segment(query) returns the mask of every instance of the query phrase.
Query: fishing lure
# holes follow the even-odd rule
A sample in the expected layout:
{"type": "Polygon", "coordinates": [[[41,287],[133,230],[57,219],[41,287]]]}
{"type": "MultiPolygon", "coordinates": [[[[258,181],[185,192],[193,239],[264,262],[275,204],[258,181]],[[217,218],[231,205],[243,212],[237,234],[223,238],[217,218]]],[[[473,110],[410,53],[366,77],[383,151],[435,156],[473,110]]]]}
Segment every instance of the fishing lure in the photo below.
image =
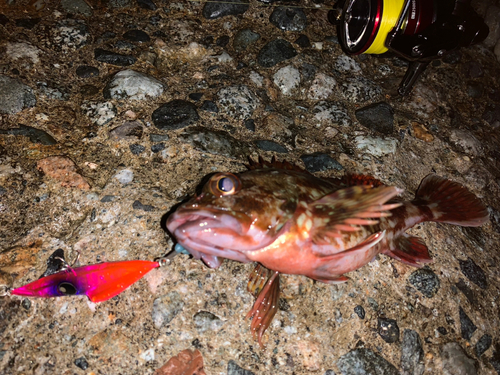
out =
{"type": "Polygon", "coordinates": [[[153,269],[169,264],[171,258],[178,253],[174,252],[169,256],[161,258],[157,261],[150,261],[140,260],[130,261],[108,262],[73,268],[67,267],[61,271],[41,278],[35,281],[11,291],[10,294],[31,297],[41,297],[45,298],[78,295],[86,295],[93,302],[103,302],[119,294],[143,277],[153,269]]]}

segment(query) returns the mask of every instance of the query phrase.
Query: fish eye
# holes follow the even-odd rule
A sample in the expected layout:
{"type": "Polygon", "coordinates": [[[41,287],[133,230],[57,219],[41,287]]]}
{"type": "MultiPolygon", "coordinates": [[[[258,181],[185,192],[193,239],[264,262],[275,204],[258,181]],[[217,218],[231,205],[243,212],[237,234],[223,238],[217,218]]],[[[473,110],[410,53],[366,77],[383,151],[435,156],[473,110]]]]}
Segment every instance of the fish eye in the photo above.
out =
{"type": "Polygon", "coordinates": [[[220,173],[213,176],[210,182],[209,187],[211,192],[215,195],[220,197],[221,196],[232,195],[236,193],[240,190],[241,186],[239,179],[235,175],[228,173],[220,173]]]}
{"type": "Polygon", "coordinates": [[[75,295],[77,291],[74,285],[68,282],[63,282],[58,285],[58,291],[63,295],[75,295]]]}

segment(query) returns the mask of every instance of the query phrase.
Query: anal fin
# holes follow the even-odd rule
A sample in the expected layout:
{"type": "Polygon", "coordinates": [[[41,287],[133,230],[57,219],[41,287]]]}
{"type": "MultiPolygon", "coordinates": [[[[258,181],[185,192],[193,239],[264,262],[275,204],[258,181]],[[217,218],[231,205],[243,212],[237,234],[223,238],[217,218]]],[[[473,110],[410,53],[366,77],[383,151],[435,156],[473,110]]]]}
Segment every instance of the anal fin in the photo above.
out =
{"type": "Polygon", "coordinates": [[[423,264],[431,262],[432,258],[430,257],[428,249],[424,241],[418,237],[404,234],[395,240],[395,248],[384,252],[384,254],[389,256],[406,264],[416,267],[422,267],[423,264]]]}

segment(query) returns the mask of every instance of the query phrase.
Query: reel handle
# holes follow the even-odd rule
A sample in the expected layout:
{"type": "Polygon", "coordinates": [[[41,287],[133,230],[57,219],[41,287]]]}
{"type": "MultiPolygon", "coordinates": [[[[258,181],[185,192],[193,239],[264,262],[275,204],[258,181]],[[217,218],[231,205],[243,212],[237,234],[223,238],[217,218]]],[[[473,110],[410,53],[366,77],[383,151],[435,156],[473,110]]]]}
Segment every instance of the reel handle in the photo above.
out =
{"type": "Polygon", "coordinates": [[[400,84],[398,89],[398,93],[400,96],[404,96],[412,90],[413,86],[416,81],[424,71],[429,63],[429,61],[411,61],[409,66],[400,84]]]}

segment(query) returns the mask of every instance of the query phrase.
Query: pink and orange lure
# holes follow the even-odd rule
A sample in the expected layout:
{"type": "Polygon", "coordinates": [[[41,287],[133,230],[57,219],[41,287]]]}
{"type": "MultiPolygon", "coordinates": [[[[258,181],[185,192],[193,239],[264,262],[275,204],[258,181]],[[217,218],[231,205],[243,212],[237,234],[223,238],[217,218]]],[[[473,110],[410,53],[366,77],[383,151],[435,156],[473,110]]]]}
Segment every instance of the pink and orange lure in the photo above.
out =
{"type": "Polygon", "coordinates": [[[87,295],[92,302],[100,302],[105,301],[119,294],[144,276],[150,271],[155,268],[160,267],[160,263],[155,261],[134,260],[136,261],[130,261],[108,262],[67,269],[45,277],[13,290],[10,293],[14,295],[33,297],[41,297],[46,298],[73,295],[87,295]]]}

